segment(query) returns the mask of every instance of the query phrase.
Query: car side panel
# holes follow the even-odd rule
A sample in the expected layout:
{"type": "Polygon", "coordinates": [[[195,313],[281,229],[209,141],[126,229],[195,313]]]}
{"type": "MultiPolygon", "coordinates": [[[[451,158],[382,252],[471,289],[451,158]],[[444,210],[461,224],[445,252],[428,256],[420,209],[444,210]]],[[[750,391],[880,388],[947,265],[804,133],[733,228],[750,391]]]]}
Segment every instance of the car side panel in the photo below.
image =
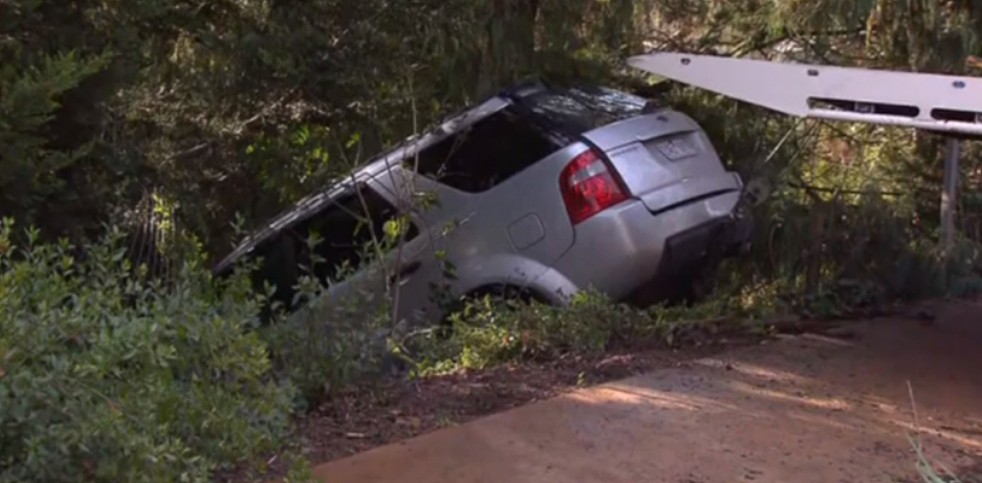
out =
{"type": "Polygon", "coordinates": [[[394,166],[386,172],[375,179],[376,185],[381,193],[394,204],[406,210],[411,221],[417,228],[420,234],[389,254],[387,258],[388,273],[386,282],[392,302],[399,304],[396,312],[397,318],[410,324],[433,322],[439,319],[439,306],[433,298],[432,287],[443,282],[443,267],[439,253],[445,250],[446,240],[441,236],[442,226],[430,217],[422,216],[416,209],[411,209],[413,201],[412,192],[426,188],[425,183],[421,184],[412,174],[398,166],[394,166]]]}
{"type": "Polygon", "coordinates": [[[571,159],[587,149],[587,145],[575,143],[559,150],[514,176],[483,193],[464,193],[427,180],[421,181],[418,185],[426,185],[441,198],[441,204],[426,215],[434,223],[447,226],[444,235],[448,259],[456,266],[458,278],[453,285],[454,292],[461,294],[486,285],[497,283],[526,284],[539,277],[572,246],[575,240],[575,233],[568,217],[559,186],[560,173],[571,159]]]}

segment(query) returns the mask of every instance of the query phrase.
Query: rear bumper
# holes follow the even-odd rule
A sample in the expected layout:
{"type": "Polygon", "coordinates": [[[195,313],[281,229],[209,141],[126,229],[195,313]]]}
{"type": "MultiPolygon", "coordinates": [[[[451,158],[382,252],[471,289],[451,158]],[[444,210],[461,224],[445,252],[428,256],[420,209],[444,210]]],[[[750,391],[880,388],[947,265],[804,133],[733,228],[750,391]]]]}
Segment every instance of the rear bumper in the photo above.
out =
{"type": "Polygon", "coordinates": [[[676,296],[688,289],[690,284],[706,269],[716,266],[725,258],[737,256],[747,253],[750,247],[753,225],[753,219],[746,215],[734,213],[734,215],[715,219],[671,236],[667,239],[657,270],[649,280],[641,284],[624,299],[626,302],[646,306],[662,300],[676,296]]]}
{"type": "Polygon", "coordinates": [[[731,192],[678,207],[666,212],[654,214],[639,200],[614,207],[576,227],[575,243],[551,268],[577,290],[594,288],[616,300],[627,300],[640,288],[650,286],[654,277],[661,277],[663,273],[679,274],[709,257],[722,257],[735,255],[747,249],[753,223],[739,210],[740,192],[731,192]]]}
{"type": "Polygon", "coordinates": [[[666,242],[658,270],[659,276],[671,279],[680,279],[698,271],[705,265],[719,262],[724,258],[739,255],[749,249],[752,221],[748,218],[740,218],[730,216],[710,221],[669,237],[666,242]]]}

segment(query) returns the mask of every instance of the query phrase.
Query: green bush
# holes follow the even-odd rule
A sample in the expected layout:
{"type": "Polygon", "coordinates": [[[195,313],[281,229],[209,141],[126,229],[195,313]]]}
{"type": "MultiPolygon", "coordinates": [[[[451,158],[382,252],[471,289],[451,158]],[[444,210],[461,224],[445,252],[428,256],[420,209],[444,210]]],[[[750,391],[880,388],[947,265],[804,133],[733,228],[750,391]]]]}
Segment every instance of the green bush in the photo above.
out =
{"type": "Polygon", "coordinates": [[[694,306],[659,306],[643,309],[613,302],[597,291],[585,291],[576,295],[567,307],[558,307],[532,302],[503,301],[488,297],[471,302],[450,317],[450,330],[428,330],[417,333],[410,343],[403,344],[416,364],[417,374],[426,375],[464,369],[479,369],[523,359],[553,359],[564,354],[598,354],[611,349],[649,348],[655,346],[673,346],[684,341],[684,336],[695,328],[700,328],[708,322],[732,315],[740,316],[741,321],[725,321],[730,324],[741,324],[745,321],[753,321],[756,308],[748,305],[739,297],[725,296],[694,306]]]}
{"type": "Polygon", "coordinates": [[[330,392],[357,381],[362,381],[380,375],[384,369],[383,358],[389,353],[385,328],[391,326],[388,300],[374,292],[356,290],[349,297],[339,300],[327,297],[325,288],[314,277],[304,275],[298,285],[298,295],[307,299],[307,303],[292,314],[279,313],[273,323],[263,329],[262,334],[269,343],[277,372],[281,373],[300,390],[300,403],[305,406],[313,404],[330,392]]]}
{"type": "Polygon", "coordinates": [[[166,285],[148,280],[130,268],[116,235],[85,247],[37,244],[33,235],[23,248],[12,246],[10,221],[0,224],[0,481],[206,481],[215,470],[276,447],[289,429],[293,392],[289,384],[275,381],[264,341],[250,328],[255,322],[258,305],[246,280],[237,276],[217,286],[207,272],[191,261],[166,285]]]}

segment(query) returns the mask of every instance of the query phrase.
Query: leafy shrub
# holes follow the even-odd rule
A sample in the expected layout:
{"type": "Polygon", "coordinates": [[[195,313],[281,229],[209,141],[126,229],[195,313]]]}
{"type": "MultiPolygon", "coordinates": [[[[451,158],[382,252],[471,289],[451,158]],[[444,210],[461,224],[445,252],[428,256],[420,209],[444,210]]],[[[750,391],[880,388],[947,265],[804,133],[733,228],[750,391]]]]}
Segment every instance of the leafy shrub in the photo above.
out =
{"type": "MultiPolygon", "coordinates": [[[[551,359],[567,353],[596,354],[615,348],[634,348],[677,344],[694,327],[699,327],[708,321],[722,318],[724,314],[743,314],[749,317],[751,308],[741,306],[737,298],[723,297],[691,307],[677,306],[656,306],[645,310],[614,302],[599,292],[585,291],[576,295],[567,307],[556,307],[534,302],[501,301],[488,297],[468,303],[465,308],[449,317],[452,323],[449,332],[430,330],[415,334],[424,340],[413,345],[417,372],[422,375],[465,369],[480,369],[521,359],[551,359]]],[[[731,325],[739,322],[725,321],[731,325]]]]}
{"type": "MultiPolygon", "coordinates": [[[[392,262],[385,257],[398,251],[409,224],[400,219],[382,224],[383,233],[376,234],[370,225],[359,224],[355,230],[365,229],[371,237],[359,246],[357,259],[334,267],[328,266],[320,253],[320,245],[326,241],[316,233],[311,233],[305,241],[310,254],[310,259],[298,262],[295,276],[278,278],[261,269],[267,263],[260,257],[246,257],[236,262],[238,269],[253,276],[254,286],[264,286],[264,323],[259,331],[270,346],[275,371],[298,387],[301,405],[309,406],[335,390],[356,381],[362,382],[381,375],[399,361],[392,354],[389,344],[390,336],[404,325],[393,323],[393,299],[395,295],[392,289],[379,281],[389,279],[387,269],[392,262]],[[277,296],[273,283],[291,284],[290,297],[277,296]]],[[[361,223],[371,223],[369,217],[361,223]]]]}
{"type": "Polygon", "coordinates": [[[125,260],[118,234],[79,250],[65,243],[57,245],[36,244],[36,235],[22,248],[12,246],[10,221],[0,224],[0,481],[206,481],[214,470],[275,447],[288,430],[293,391],[288,384],[274,382],[266,346],[258,334],[250,330],[256,319],[257,301],[243,277],[235,277],[217,286],[200,266],[189,261],[167,286],[141,277],[125,260]]]}
{"type": "Polygon", "coordinates": [[[303,399],[299,401],[305,405],[314,403],[328,393],[356,381],[379,375],[385,367],[382,360],[389,352],[386,329],[389,325],[389,304],[385,297],[369,290],[356,290],[345,299],[326,297],[326,288],[312,276],[302,276],[298,286],[298,296],[309,301],[290,315],[280,313],[271,325],[263,329],[263,335],[270,345],[276,369],[297,386],[303,399]]]}

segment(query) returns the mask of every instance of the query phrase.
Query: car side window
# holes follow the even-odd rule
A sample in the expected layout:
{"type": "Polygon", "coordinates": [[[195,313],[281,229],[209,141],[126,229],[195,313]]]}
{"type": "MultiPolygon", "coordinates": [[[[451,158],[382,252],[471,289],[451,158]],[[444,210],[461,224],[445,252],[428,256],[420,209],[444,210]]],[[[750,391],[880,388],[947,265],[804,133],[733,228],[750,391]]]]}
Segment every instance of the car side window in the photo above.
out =
{"type": "Polygon", "coordinates": [[[258,255],[263,257],[262,277],[276,287],[276,298],[288,306],[292,305],[297,283],[305,267],[313,267],[313,274],[324,284],[343,280],[363,266],[365,262],[377,254],[377,246],[388,249],[395,245],[400,234],[403,242],[411,241],[419,235],[419,229],[402,215],[399,210],[373,189],[362,186],[358,191],[341,196],[316,213],[283,229],[281,233],[256,250],[258,255]],[[318,241],[312,248],[308,242],[313,234],[318,241]]]}
{"type": "Polygon", "coordinates": [[[448,186],[467,192],[475,193],[485,191],[508,179],[559,149],[561,145],[542,128],[510,108],[506,108],[479,121],[473,125],[421,151],[417,157],[411,157],[405,161],[408,168],[448,186]]]}

